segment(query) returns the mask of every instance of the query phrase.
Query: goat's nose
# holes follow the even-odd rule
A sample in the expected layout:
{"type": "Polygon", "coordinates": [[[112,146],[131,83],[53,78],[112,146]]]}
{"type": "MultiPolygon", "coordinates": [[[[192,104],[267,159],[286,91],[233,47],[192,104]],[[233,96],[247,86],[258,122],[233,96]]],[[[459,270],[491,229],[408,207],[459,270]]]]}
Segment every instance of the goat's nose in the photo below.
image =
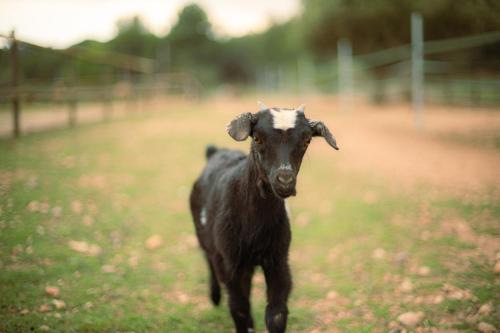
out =
{"type": "Polygon", "coordinates": [[[292,172],[280,172],[277,177],[277,179],[280,183],[284,185],[288,185],[293,182],[294,176],[292,172]]]}

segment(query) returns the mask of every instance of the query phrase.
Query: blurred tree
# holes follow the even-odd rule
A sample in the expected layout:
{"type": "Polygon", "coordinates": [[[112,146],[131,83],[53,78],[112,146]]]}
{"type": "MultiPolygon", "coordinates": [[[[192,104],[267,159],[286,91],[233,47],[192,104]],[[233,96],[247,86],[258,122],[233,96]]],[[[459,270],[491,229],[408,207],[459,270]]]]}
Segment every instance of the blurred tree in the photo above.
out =
{"type": "Polygon", "coordinates": [[[135,17],[120,19],[117,23],[117,27],[118,31],[116,36],[108,42],[110,49],[114,51],[132,55],[141,56],[152,58],[156,56],[156,50],[158,42],[158,38],[147,29],[142,21],[138,16],[133,16],[135,17]]]}
{"type": "Polygon", "coordinates": [[[183,8],[179,14],[178,19],[176,23],[171,30],[169,34],[165,39],[169,46],[171,59],[173,66],[195,66],[206,63],[213,59],[213,52],[216,47],[216,44],[212,36],[211,27],[206,14],[201,7],[195,4],[191,4],[183,8]]]}
{"type": "Polygon", "coordinates": [[[355,53],[363,53],[403,44],[410,42],[410,15],[414,10],[423,14],[426,40],[463,36],[470,34],[496,30],[500,30],[500,1],[490,0],[381,0],[373,1],[351,0],[303,0],[304,8],[303,20],[305,42],[317,56],[322,56],[335,53],[337,40],[341,38],[348,38],[352,42],[355,53]]]}
{"type": "MultiPolygon", "coordinates": [[[[208,18],[203,9],[195,4],[189,4],[179,12],[177,21],[169,33],[161,38],[154,36],[138,16],[121,19],[117,23],[117,35],[108,42],[84,41],[76,45],[86,53],[109,51],[157,59],[158,70],[192,72],[207,86],[225,82],[253,83],[259,71],[277,71],[284,68],[292,69],[302,57],[314,55],[316,61],[330,60],[336,52],[338,38],[348,38],[352,42],[354,55],[410,43],[410,14],[414,11],[420,12],[424,18],[425,39],[429,40],[462,36],[496,30],[500,30],[500,0],[375,0],[371,1],[355,0],[303,0],[303,14],[286,22],[273,24],[266,31],[228,39],[215,36],[208,18]]],[[[27,80],[35,79],[53,81],[61,77],[76,76],[80,82],[101,83],[120,78],[124,72],[111,66],[97,64],[61,54],[52,50],[21,45],[20,50],[23,77],[27,80]]],[[[473,62],[476,66],[493,63],[498,67],[499,43],[444,55],[447,61],[469,65],[473,62]]],[[[0,82],[9,81],[9,54],[6,48],[0,51],[0,82]]],[[[441,55],[432,55],[431,59],[441,55]]]]}
{"type": "Polygon", "coordinates": [[[287,22],[279,24],[274,24],[267,30],[261,33],[253,34],[231,39],[224,43],[219,59],[219,64],[221,68],[223,80],[247,82],[255,81],[257,72],[265,68],[279,69],[280,67],[295,66],[297,61],[306,50],[304,49],[300,32],[300,28],[298,19],[293,19],[287,22]]]}

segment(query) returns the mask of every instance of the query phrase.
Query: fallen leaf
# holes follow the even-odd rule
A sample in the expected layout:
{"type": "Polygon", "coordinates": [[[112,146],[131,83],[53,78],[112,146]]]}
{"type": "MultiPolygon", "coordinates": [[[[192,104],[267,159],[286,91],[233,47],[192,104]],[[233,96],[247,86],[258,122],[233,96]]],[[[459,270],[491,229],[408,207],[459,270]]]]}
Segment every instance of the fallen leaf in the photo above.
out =
{"type": "Polygon", "coordinates": [[[116,269],[115,266],[111,265],[104,265],[101,267],[101,271],[104,273],[116,273],[116,269]]]}
{"type": "Polygon", "coordinates": [[[147,239],[145,244],[146,248],[147,248],[151,250],[155,249],[161,246],[163,243],[162,237],[159,235],[153,235],[147,239]]]}
{"type": "Polygon", "coordinates": [[[88,245],[86,242],[82,241],[78,241],[70,240],[69,243],[68,243],[71,249],[78,252],[85,253],[87,250],[88,252],[88,245]]]}
{"type": "Polygon", "coordinates": [[[93,244],[89,244],[84,241],[80,241],[70,240],[68,243],[71,249],[77,252],[93,256],[100,254],[102,252],[101,248],[97,245],[93,244]]]}
{"type": "Polygon", "coordinates": [[[327,294],[327,297],[325,297],[329,300],[332,300],[338,297],[338,293],[337,292],[332,290],[333,291],[329,291],[327,294]]]}
{"type": "Polygon", "coordinates": [[[465,300],[474,299],[474,297],[471,292],[470,290],[465,289],[461,289],[452,285],[448,284],[443,285],[443,289],[445,292],[447,298],[457,300],[465,300]]]}
{"type": "Polygon", "coordinates": [[[36,229],[36,231],[38,234],[43,236],[45,234],[45,230],[43,226],[39,225],[38,225],[36,229]]]}
{"type": "Polygon", "coordinates": [[[65,308],[66,305],[64,301],[56,299],[52,300],[53,305],[57,308],[55,309],[61,309],[65,308]]]}
{"type": "Polygon", "coordinates": [[[72,212],[78,214],[82,212],[83,210],[83,205],[81,201],[77,200],[73,200],[71,203],[71,208],[72,212]]]}
{"type": "Polygon", "coordinates": [[[83,218],[82,223],[87,226],[89,226],[93,224],[94,223],[94,219],[89,215],[85,215],[83,218]]]}
{"type": "Polygon", "coordinates": [[[33,212],[38,212],[40,209],[40,203],[38,201],[34,200],[29,203],[27,207],[28,211],[33,212]]]}
{"type": "Polygon", "coordinates": [[[497,261],[494,267],[494,271],[496,274],[500,274],[500,261],[497,261]]]}
{"type": "Polygon", "coordinates": [[[26,183],[26,187],[29,189],[31,189],[35,188],[38,184],[38,180],[36,176],[31,176],[26,183]]]}
{"type": "Polygon", "coordinates": [[[408,256],[406,252],[399,252],[395,255],[394,260],[394,262],[399,266],[403,266],[407,263],[408,259],[408,256]]]}
{"type": "Polygon", "coordinates": [[[444,297],[441,295],[436,295],[433,300],[433,303],[436,304],[440,304],[444,301],[444,297]]]}
{"type": "Polygon", "coordinates": [[[49,305],[47,304],[42,304],[38,309],[39,312],[49,312],[51,309],[49,305]]]}
{"type": "Polygon", "coordinates": [[[43,202],[45,203],[41,203],[39,207],[39,211],[42,213],[47,214],[49,211],[50,206],[49,205],[47,202],[43,202]]]}
{"type": "Polygon", "coordinates": [[[312,330],[307,333],[321,333],[321,330],[318,328],[316,328],[312,330]]]}
{"type": "Polygon", "coordinates": [[[42,325],[38,328],[42,331],[48,331],[50,330],[49,326],[45,325],[42,325]]]}
{"type": "Polygon", "coordinates": [[[130,266],[130,267],[134,268],[138,266],[139,258],[137,255],[134,255],[129,258],[128,262],[130,266]]]}
{"type": "Polygon", "coordinates": [[[414,327],[417,325],[422,321],[424,317],[424,313],[422,312],[407,312],[402,314],[397,318],[400,323],[408,327],[414,327]]]}
{"type": "Polygon", "coordinates": [[[54,206],[56,207],[53,207],[51,211],[53,216],[57,218],[61,216],[62,214],[62,207],[58,206],[54,206]]]}
{"type": "Polygon", "coordinates": [[[477,327],[480,332],[485,333],[492,333],[497,332],[496,328],[492,325],[488,323],[484,322],[480,322],[477,327]]]}
{"type": "Polygon", "coordinates": [[[426,241],[430,239],[432,235],[429,231],[426,230],[421,233],[420,238],[421,240],[426,241]]]}
{"type": "Polygon", "coordinates": [[[60,289],[58,287],[52,286],[47,286],[45,289],[46,294],[52,297],[58,297],[60,293],[60,289]]]}
{"type": "Polygon", "coordinates": [[[420,276],[428,276],[430,273],[430,268],[427,266],[422,266],[418,268],[417,274],[420,276]]]}
{"type": "Polygon", "coordinates": [[[179,292],[177,296],[177,298],[181,304],[185,304],[189,302],[189,296],[186,294],[182,292],[179,292]]]}
{"type": "Polygon", "coordinates": [[[409,292],[413,290],[413,285],[410,279],[406,278],[405,278],[401,284],[400,284],[398,289],[402,292],[409,292]]]}
{"type": "Polygon", "coordinates": [[[162,262],[156,262],[152,264],[152,269],[157,272],[162,272],[166,271],[168,267],[166,263],[162,262]]]}
{"type": "Polygon", "coordinates": [[[378,248],[373,251],[372,256],[375,259],[383,259],[385,256],[386,252],[385,250],[381,248],[378,248]]]}
{"type": "Polygon", "coordinates": [[[29,313],[30,311],[28,309],[24,309],[20,311],[20,314],[25,315],[29,313]]]}
{"type": "Polygon", "coordinates": [[[478,311],[478,314],[482,316],[487,316],[492,312],[493,308],[491,303],[486,303],[481,306],[478,311]]]}

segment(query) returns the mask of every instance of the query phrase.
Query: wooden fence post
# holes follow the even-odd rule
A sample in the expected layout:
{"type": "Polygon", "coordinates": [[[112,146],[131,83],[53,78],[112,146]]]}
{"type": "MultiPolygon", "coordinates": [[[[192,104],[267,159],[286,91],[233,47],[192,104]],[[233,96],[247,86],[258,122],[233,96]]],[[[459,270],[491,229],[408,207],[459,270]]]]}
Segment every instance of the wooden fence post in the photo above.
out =
{"type": "Polygon", "coordinates": [[[15,38],[15,31],[12,31],[10,38],[10,52],[12,68],[12,73],[11,86],[12,90],[13,124],[13,137],[19,137],[21,133],[20,124],[20,99],[18,85],[19,87],[19,64],[18,43],[15,38]]]}
{"type": "Polygon", "coordinates": [[[76,96],[74,96],[74,92],[72,90],[72,94],[69,100],[68,119],[68,123],[70,127],[74,127],[76,125],[77,119],[77,103],[76,96]]]}
{"type": "Polygon", "coordinates": [[[412,101],[414,116],[415,127],[419,130],[423,129],[423,118],[424,96],[424,85],[423,38],[423,21],[421,15],[417,13],[412,13],[411,18],[411,67],[412,89],[412,101]]]}

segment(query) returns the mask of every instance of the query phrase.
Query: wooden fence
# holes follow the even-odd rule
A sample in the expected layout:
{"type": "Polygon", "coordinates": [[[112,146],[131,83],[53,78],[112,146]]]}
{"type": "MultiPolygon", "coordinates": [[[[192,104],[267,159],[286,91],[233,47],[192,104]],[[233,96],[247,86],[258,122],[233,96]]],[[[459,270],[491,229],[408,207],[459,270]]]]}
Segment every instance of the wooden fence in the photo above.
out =
{"type": "MultiPolygon", "coordinates": [[[[7,38],[9,42],[9,48],[11,68],[11,80],[8,86],[0,87],[0,106],[11,104],[12,114],[12,137],[18,137],[22,134],[21,117],[22,104],[36,102],[62,104],[67,105],[67,125],[71,127],[77,125],[79,108],[80,103],[89,101],[102,103],[102,119],[109,119],[113,111],[113,102],[120,101],[130,104],[129,110],[134,110],[140,101],[148,99],[155,95],[173,94],[185,96],[191,100],[199,98],[202,91],[202,84],[194,77],[186,73],[153,73],[153,64],[151,59],[113,53],[106,52],[83,59],[91,62],[118,67],[127,71],[135,72],[134,79],[122,80],[113,84],[88,86],[72,84],[63,80],[45,85],[25,83],[21,84],[20,77],[20,69],[22,65],[19,53],[19,42],[24,43],[30,46],[44,48],[35,44],[17,40],[13,31],[10,36],[0,35],[0,37],[7,38]]],[[[61,52],[67,55],[80,59],[84,58],[81,53],[71,50],[50,50],[54,52],[61,52]]]]}

